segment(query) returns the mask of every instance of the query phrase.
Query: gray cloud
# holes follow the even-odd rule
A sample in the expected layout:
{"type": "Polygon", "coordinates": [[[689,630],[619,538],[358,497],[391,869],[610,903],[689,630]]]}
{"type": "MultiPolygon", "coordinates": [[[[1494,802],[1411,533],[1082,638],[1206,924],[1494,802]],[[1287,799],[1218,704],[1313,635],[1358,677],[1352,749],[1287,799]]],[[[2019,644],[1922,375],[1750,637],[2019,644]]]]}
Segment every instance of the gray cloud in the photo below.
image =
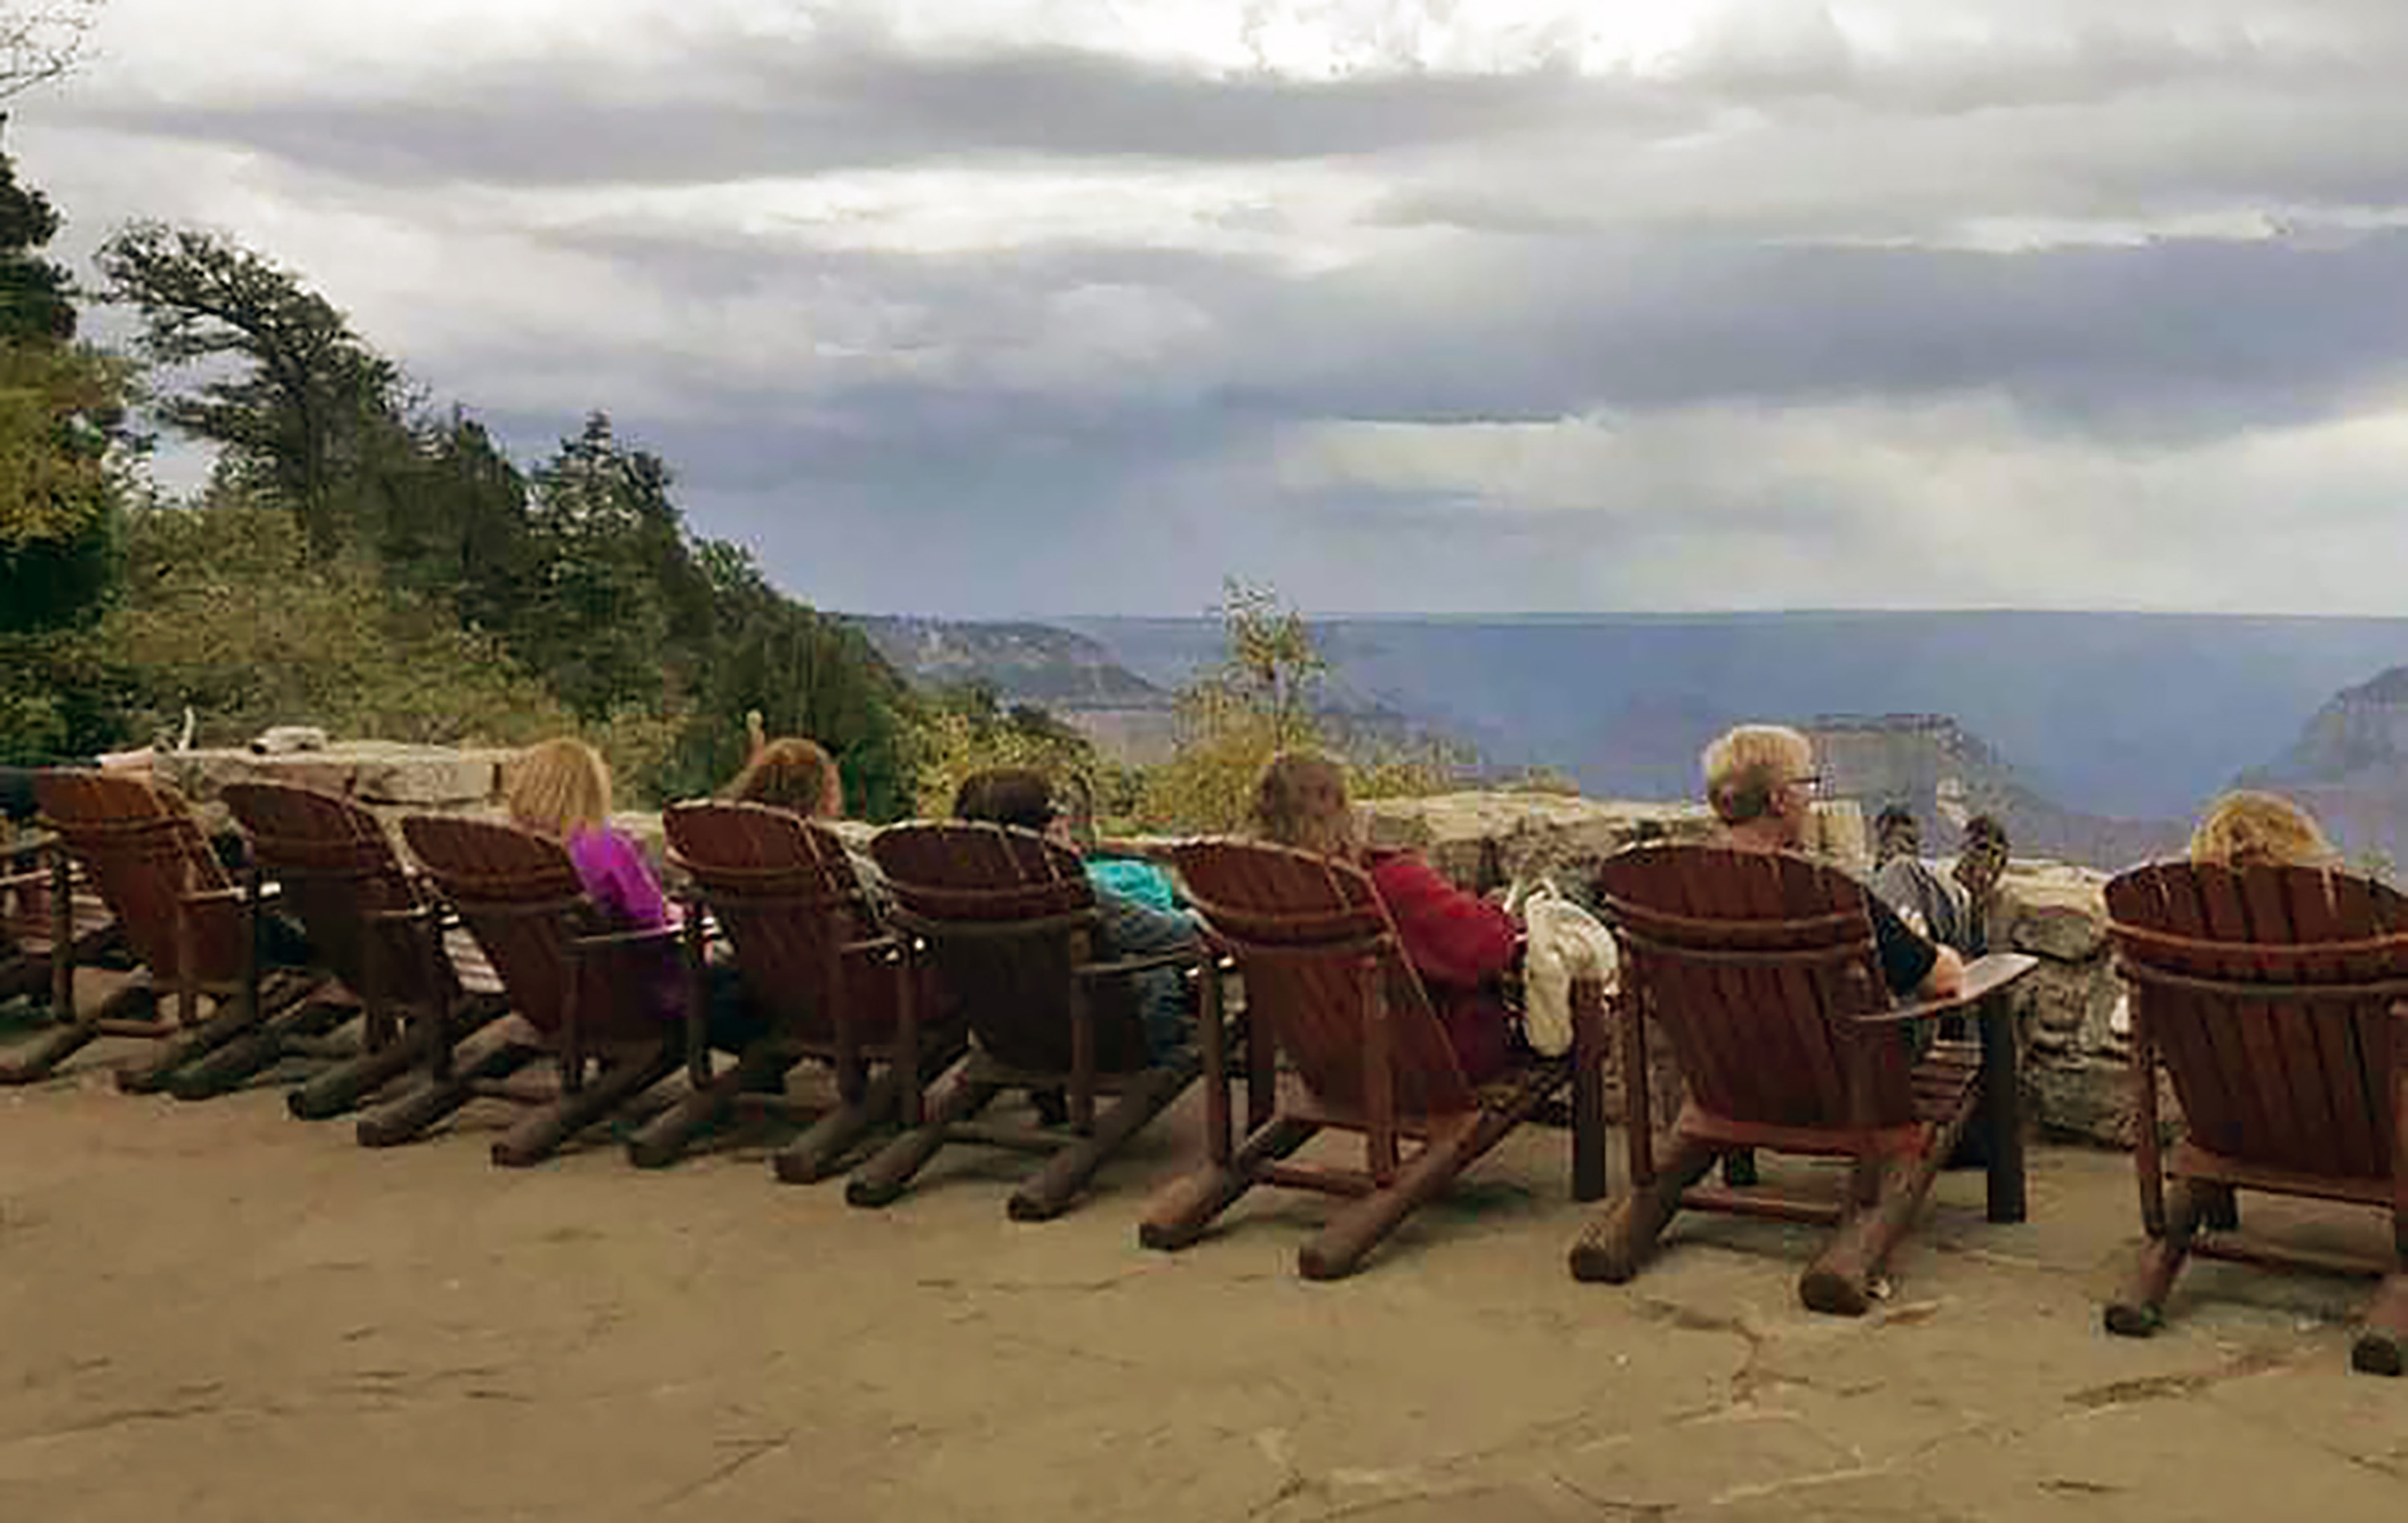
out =
{"type": "Polygon", "coordinates": [[[2103,25],[2073,0],[2028,0],[1972,43],[1872,49],[1813,5],[1745,7],[1659,68],[1582,70],[1566,43],[1491,75],[1396,67],[1317,80],[1126,58],[1065,40],[913,48],[857,22],[786,44],[698,28],[638,66],[565,49],[389,87],[331,66],[280,89],[162,89],[96,75],[27,138],[55,157],[30,166],[79,220],[174,208],[288,257],[442,394],[484,406],[523,451],[540,452],[592,406],[671,461],[704,529],[752,541],[797,590],[831,604],[1006,611],[1198,607],[1226,569],[1276,577],[1310,603],[1359,608],[1880,602],[1903,582],[1929,599],[2330,607],[2387,598],[2376,570],[2408,548],[2388,506],[2408,485],[2408,11],[2366,0],[2283,7],[2135,0],[2103,25]],[[796,213],[780,196],[881,170],[867,206],[796,213]],[[1022,192],[1056,196],[1061,214],[1014,218],[1022,192]]]}

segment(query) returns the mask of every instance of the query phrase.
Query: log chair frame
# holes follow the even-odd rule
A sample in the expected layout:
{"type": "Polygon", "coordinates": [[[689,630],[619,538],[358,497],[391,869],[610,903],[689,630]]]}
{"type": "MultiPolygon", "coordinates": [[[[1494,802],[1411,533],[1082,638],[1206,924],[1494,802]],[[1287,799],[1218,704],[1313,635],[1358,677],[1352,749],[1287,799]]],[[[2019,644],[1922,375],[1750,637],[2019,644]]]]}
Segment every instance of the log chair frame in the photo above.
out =
{"type": "Polygon", "coordinates": [[[236,883],[222,865],[181,797],[170,790],[124,776],[56,769],[36,775],[36,789],[51,850],[52,1018],[59,1027],[0,1060],[0,1086],[46,1081],[76,1052],[101,1037],[134,1038],[156,1045],[150,1058],[117,1068],[115,1082],[124,1093],[150,1093],[174,1087],[179,1098],[195,1099],[222,1092],[289,1050],[339,1052],[321,1041],[330,1019],[345,1015],[314,1000],[321,979],[289,972],[267,975],[260,966],[258,923],[268,888],[254,869],[236,883]],[[76,882],[90,882],[143,966],[136,978],[88,1013],[80,1009],[73,977],[79,957],[76,882]],[[169,964],[173,1014],[159,1014],[162,962],[169,964]],[[215,1061],[235,1044],[256,1063],[215,1061]],[[102,804],[129,806],[138,800],[143,808],[109,816],[102,804]],[[205,995],[218,1006],[205,1022],[198,1012],[205,995]],[[167,919],[164,936],[151,920],[162,914],[167,919]],[[192,1082],[179,1082],[188,1068],[200,1070],[192,1082]]]}
{"type": "Polygon", "coordinates": [[[2006,993],[2035,963],[2028,954],[1995,953],[1969,963],[1960,995],[1890,1006],[1880,972],[1864,886],[1796,855],[1659,843],[1625,850],[1600,869],[1601,904],[1624,952],[1617,1011],[1624,1075],[1647,1074],[1647,1019],[1652,1015],[1673,1045],[1692,1089],[1659,1160],[1645,1082],[1624,1085],[1629,1187],[1590,1226],[1570,1257],[1575,1278],[1621,1284],[1634,1277],[1657,1249],[1662,1231],[1682,1208],[1836,1228],[1835,1234],[1800,1276],[1799,1298],[1811,1310],[1855,1317],[1870,1309],[1882,1273],[1958,1140],[1976,1125],[1987,1146],[1986,1216],[1992,1223],[2020,1223],[2028,1215],[2016,1038],[2006,993]],[[1849,1181],[1839,1203],[1753,1189],[1752,1155],[1757,1149],[1849,1160],[1849,1181]],[[1900,1038],[1915,1025],[1973,1014],[1979,1045],[1942,1039],[1910,1066],[1900,1038]],[[1780,1046],[1799,1054],[1799,1067],[1749,1061],[1717,1045],[1743,1027],[1755,1036],[1753,1057],[1780,1046]],[[1699,1183],[1719,1160],[1727,1162],[1724,1186],[1699,1183]],[[1713,1037],[1692,1002],[1717,1006],[1713,1037]],[[1681,897],[1677,911],[1656,901],[1681,897]]]}
{"type": "Polygon", "coordinates": [[[865,1139],[902,1116],[907,1066],[924,1082],[962,1057],[967,1035],[958,1022],[941,1027],[928,1021],[903,940],[887,931],[839,938],[830,931],[879,927],[881,918],[853,871],[840,840],[824,825],[756,804],[711,801],[673,805],[666,814],[670,862],[693,886],[686,900],[683,940],[689,986],[683,1053],[689,1091],[629,1140],[629,1159],[639,1167],[664,1167],[681,1156],[698,1132],[729,1112],[797,1113],[801,1103],[754,1089],[762,1080],[779,1080],[806,1060],[824,1062],[835,1074],[838,1103],[818,1109],[801,1135],[772,1156],[773,1174],[785,1183],[815,1183],[833,1175],[865,1139]],[[745,941],[736,929],[767,924],[780,936],[807,926],[808,950],[796,959],[790,942],[763,947],[752,954],[771,969],[796,960],[809,964],[812,990],[781,989],[781,998],[807,999],[810,1008],[798,1018],[790,1006],[772,1013],[770,1029],[718,1072],[710,1037],[709,948],[714,938],[728,941],[740,972],[746,963],[745,941]],[[712,856],[712,827],[743,831],[754,846],[762,833],[784,834],[807,861],[740,864],[712,856]],[[848,963],[895,980],[896,1019],[882,1040],[846,996],[848,963]]]}
{"type": "MultiPolygon", "coordinates": [[[[865,1161],[847,1183],[846,1199],[856,1207],[882,1207],[896,1201],[943,1146],[965,1141],[1048,1158],[1044,1166],[1011,1193],[1006,1209],[1014,1221],[1052,1220],[1074,1205],[1104,1161],[1179,1098],[1202,1071],[1195,1051],[1183,1048],[1164,1060],[1107,1068],[1096,986],[1156,970],[1196,971],[1209,955],[1202,949],[1096,961],[1101,916],[1077,855],[1034,833],[1002,825],[918,822],[886,828],[872,844],[895,901],[886,917],[912,962],[941,972],[949,948],[971,947],[1010,961],[1052,957],[1055,946],[1067,951],[1066,976],[1056,993],[1070,1048],[1068,1064],[1025,1065],[988,1050],[996,1035],[1028,1036],[1024,1011],[1000,1022],[985,1020],[987,989],[955,986],[972,1036],[969,1049],[939,1086],[926,1085],[914,1066],[901,1068],[901,1133],[865,1161]],[[1067,1092],[1068,1130],[982,1123],[977,1115],[1005,1090],[1067,1092]],[[933,854],[959,864],[982,853],[983,876],[974,885],[916,874],[933,854]]],[[[1122,1049],[1143,1043],[1133,1003],[1110,1007],[1122,1049]]],[[[907,1012],[920,999],[924,979],[904,980],[907,1012]]]]}
{"type": "MultiPolygon", "coordinates": [[[[1174,1251],[1197,1242],[1248,1189],[1262,1184],[1349,1201],[1297,1254],[1298,1274],[1311,1280],[1350,1275],[1417,1207],[1436,1198],[1514,1130],[1571,1087],[1572,1197],[1593,1202],[1605,1191],[1602,990],[1586,979],[1574,985],[1574,1049],[1561,1058],[1533,1060],[1504,1079],[1476,1088],[1466,1082],[1390,918],[1366,875],[1351,865],[1259,842],[1215,840],[1184,844],[1170,854],[1209,925],[1221,967],[1237,972],[1246,987],[1245,1124],[1241,1141],[1234,1125],[1229,1088],[1235,1077],[1221,1014],[1224,992],[1219,975],[1204,979],[1205,1018],[1200,1024],[1205,1071],[1207,1156],[1202,1164],[1157,1192],[1139,1230],[1143,1246],[1174,1251]],[[1356,1097],[1316,1093],[1281,1033],[1297,1014],[1264,1007],[1254,984],[1281,972],[1301,973],[1316,964],[1346,970],[1344,1000],[1356,1010],[1359,1068],[1340,1077],[1356,1097]],[[1364,1140],[1361,1169],[1291,1162],[1292,1156],[1324,1130],[1355,1132],[1364,1140]],[[1310,885],[1340,902],[1284,911],[1230,903],[1238,890],[1257,900],[1310,885]],[[1270,882],[1221,882],[1250,869],[1270,882]],[[1297,1072],[1282,1081],[1282,1055],[1297,1072]],[[1420,1144],[1406,1157],[1400,1139],[1420,1144]]],[[[1272,994],[1274,1000],[1314,999],[1321,992],[1309,984],[1272,994]]]]}
{"type": "Polygon", "coordinates": [[[2214,869],[2172,862],[2135,869],[2110,884],[2111,933],[2131,998],[2131,1066],[2137,1132],[2134,1158],[2145,1245],[2102,1318],[2111,1332],[2143,1338],[2159,1330],[2174,1282],[2190,1257],[2380,1280],[2352,1346],[2355,1370],[2397,1376],[2408,1366],[2408,900],[2353,875],[2286,868],[2214,869]],[[2389,1217],[2390,1251],[2377,1256],[2313,1250],[2242,1231],[2237,1195],[2242,1189],[2371,1207],[2389,1217]],[[2169,1075],[2204,1129],[2245,1143],[2219,1150],[2188,1139],[2164,1146],[2159,1106],[2159,1074],[2169,1075]],[[2250,920],[2281,919],[2297,939],[2248,939],[2250,920]],[[2271,1161],[2251,1152],[2315,1154],[2271,1161]],[[2319,875],[2329,887],[2330,902],[2309,887],[2319,875]]]}
{"type": "MultiPolygon", "coordinates": [[[[363,1146],[382,1147],[410,1142],[478,1098],[503,1100],[534,1112],[491,1145],[491,1160],[497,1167],[525,1167],[543,1162],[589,1128],[640,1102],[653,1086],[681,1068],[683,1057],[682,1026],[661,1020],[657,1033],[627,1034],[641,1024],[642,1013],[617,1007],[596,1014],[584,1008],[589,981],[609,989],[596,965],[648,946],[675,950],[682,932],[676,924],[618,932],[591,930],[595,907],[580,889],[563,847],[512,826],[436,816],[405,818],[404,836],[434,882],[445,914],[456,916],[492,960],[509,1008],[542,1029],[544,1014],[553,1021],[541,1045],[529,1044],[506,1032],[473,1052],[463,1052],[448,1008],[437,1013],[421,1085],[360,1117],[355,1134],[363,1146]],[[488,939],[524,925],[550,947],[565,973],[556,987],[522,970],[513,979],[513,957],[488,939]],[[478,835],[522,857],[507,870],[443,858],[475,853],[478,835]],[[522,1069],[547,1061],[553,1073],[533,1088],[513,1079],[522,1069]],[[446,836],[466,838],[466,853],[446,836]]],[[[400,916],[436,916],[435,906],[423,904],[400,916]]]]}

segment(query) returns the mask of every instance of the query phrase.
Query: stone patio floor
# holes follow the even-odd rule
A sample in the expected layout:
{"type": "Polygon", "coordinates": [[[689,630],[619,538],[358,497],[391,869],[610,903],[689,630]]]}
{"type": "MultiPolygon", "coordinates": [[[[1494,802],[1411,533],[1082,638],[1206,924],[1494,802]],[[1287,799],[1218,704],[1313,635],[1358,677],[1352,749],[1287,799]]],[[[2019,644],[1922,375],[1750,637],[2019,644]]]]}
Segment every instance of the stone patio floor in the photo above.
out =
{"type": "MultiPolygon", "coordinates": [[[[0,1096],[0,1511],[7,1520],[431,1520],[1266,1519],[2011,1519],[2399,1518],[2408,1507],[2408,1384],[2349,1374],[2346,1330],[2368,1285],[2199,1264],[2185,1278],[2169,1331],[2145,1344],[2107,1337],[2097,1308],[2138,1239],[2128,1160],[2104,1152],[2035,1149],[2029,1225],[1985,1225],[1978,1173],[1946,1177],[1881,1310],[1855,1323],[1809,1315],[1793,1297],[1812,1234],[1782,1227],[1684,1217],[1667,1254],[1629,1288],[1574,1284],[1564,1259],[1586,1215],[1568,1201],[1561,1133],[1526,1131],[1347,1283],[1303,1284],[1291,1265],[1323,1203],[1258,1193],[1217,1236],[1174,1258],[1135,1245],[1139,1203],[1198,1145],[1194,1097],[1113,1169],[1082,1210],[1052,1225],[1008,1222],[1003,1188],[1029,1160],[967,1148],[940,1156],[921,1190],[884,1213],[849,1209],[839,1189],[777,1186],[756,1136],[658,1174],[636,1174],[605,1144],[523,1174],[493,1170],[483,1150],[500,1117],[480,1110],[423,1145],[374,1154],[352,1146],[348,1124],[291,1121],[271,1088],[198,1104],[119,1096],[91,1059],[62,1080],[0,1096]]],[[[2244,1199],[2255,1226],[2293,1215],[2244,1199]]],[[[2346,1231],[2379,1242],[2372,1216],[2346,1231]]]]}

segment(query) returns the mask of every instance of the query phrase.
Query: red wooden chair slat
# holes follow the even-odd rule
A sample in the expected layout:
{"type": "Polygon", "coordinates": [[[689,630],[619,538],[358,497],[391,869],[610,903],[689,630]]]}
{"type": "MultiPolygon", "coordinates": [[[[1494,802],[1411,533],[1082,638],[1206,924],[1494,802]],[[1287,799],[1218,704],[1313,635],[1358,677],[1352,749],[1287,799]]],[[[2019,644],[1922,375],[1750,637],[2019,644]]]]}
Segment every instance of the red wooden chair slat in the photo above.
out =
{"type": "Polygon", "coordinates": [[[1046,1219],[1067,1210],[1106,1160],[1194,1081],[1197,1062],[1190,1052],[1159,1060],[1149,1052],[1133,983],[1097,957],[1099,919],[1084,868],[1077,854],[1034,833],[991,824],[914,822],[882,829],[870,845],[892,896],[892,927],[955,997],[975,1048],[940,1092],[923,1102],[917,1074],[904,1074],[907,1131],[871,1158],[849,1181],[846,1198],[856,1205],[880,1206],[897,1199],[926,1162],[950,1141],[975,1141],[1053,1154],[1047,1164],[1010,1197],[1008,1209],[1016,1219],[1046,1219]],[[1043,1095],[1067,1089],[1068,1132],[972,1125],[971,1118],[1006,1089],[1043,1095]],[[1105,1091],[1118,1096],[1111,1109],[1098,1114],[1095,1097],[1105,1091]]]}
{"type": "MultiPolygon", "coordinates": [[[[898,1115],[903,1095],[897,1064],[919,1069],[958,1056],[962,1040],[945,1000],[925,972],[903,960],[834,830],[786,811],[748,803],[695,802],[673,805],[664,818],[672,862],[686,875],[726,939],[745,994],[768,1025],[725,1074],[712,1075],[707,1046],[689,1042],[693,1091],[630,1141],[631,1160],[654,1167],[679,1157],[693,1136],[720,1115],[774,1089],[781,1111],[783,1075],[805,1058],[825,1062],[836,1071],[839,1103],[772,1160],[777,1176],[798,1183],[826,1178],[865,1136],[898,1115]]],[[[704,955],[699,939],[688,937],[689,959],[704,955]]]]}
{"type": "Polygon", "coordinates": [[[1684,1207],[1828,1220],[1833,1208],[1764,1193],[1693,1188],[1719,1158],[1740,1162],[1756,1147],[1856,1160],[1839,1232],[1800,1280],[1801,1298],[1813,1309],[1854,1314],[1866,1309],[1872,1283],[1959,1136],[1985,1116],[1992,1220],[2021,1220],[2023,1186],[2014,1037],[2000,994],[2033,965],[2029,957],[1999,953],[1971,965],[1962,999],[1917,1008],[1925,1018],[1979,1012],[1982,1047],[1942,1041],[1915,1061],[1882,979],[1865,888],[1838,871],[1792,855],[1660,843],[1618,853],[1601,867],[1598,883],[1606,916],[1624,947],[1623,1049],[1628,1073],[1645,1074],[1645,1032],[1651,1016],[1673,1044],[1690,1091],[1659,1173],[1650,1124],[1634,1105],[1627,1114],[1635,1188],[1602,1214],[1571,1254],[1575,1275],[1621,1283],[1638,1273],[1671,1216],[1684,1207]]]}
{"type": "Polygon", "coordinates": [[[362,1117],[357,1132],[364,1146],[384,1146],[412,1139],[481,1094],[532,1106],[534,1112],[492,1146],[495,1164],[520,1167],[546,1160],[586,1128],[633,1105],[681,1064],[683,1031],[655,1005],[666,967],[674,972],[674,930],[635,933],[614,926],[589,899],[563,846],[509,824],[456,817],[415,816],[403,820],[405,843],[498,975],[509,1009],[533,1029],[534,1043],[506,1035],[472,1057],[453,1054],[450,1041],[437,1044],[419,1087],[362,1117]],[[556,1083],[534,1094],[504,1083],[516,1071],[538,1061],[552,1068],[556,1083]]]}
{"type": "Polygon", "coordinates": [[[1575,1190],[1584,1200],[1602,1191],[1598,990],[1583,988],[1575,1051],[1563,1059],[1532,1062],[1504,1082],[1473,1089],[1368,875],[1353,864],[1255,842],[1190,842],[1172,853],[1180,876],[1243,980],[1249,1068],[1268,1075],[1275,1055],[1293,1067],[1291,1093],[1254,1092],[1243,1143],[1232,1134],[1227,1099],[1232,1068],[1212,1019],[1206,1019],[1209,1156],[1197,1170],[1165,1189],[1148,1211],[1139,1236],[1149,1246],[1172,1250],[1191,1244],[1254,1184],[1268,1183],[1354,1197],[1299,1254],[1299,1270],[1312,1278],[1348,1274],[1416,1206],[1433,1197],[1582,1072],[1588,1077],[1574,1112],[1575,1190]],[[1284,1161],[1318,1131],[1328,1128],[1361,1133],[1367,1146],[1361,1172],[1305,1166],[1284,1161]],[[1408,1158],[1392,1151],[1396,1137],[1417,1139],[1421,1147],[1408,1158]]]}
{"type": "Polygon", "coordinates": [[[188,1099],[214,1093],[274,1060],[312,982],[291,975],[264,979],[255,964],[251,913],[179,794],[127,774],[58,769],[36,775],[35,793],[43,822],[113,917],[145,976],[88,1015],[76,1010],[72,976],[56,978],[53,1003],[64,1029],[38,1039],[22,1055],[0,1064],[0,1082],[22,1083],[44,1077],[82,1046],[105,1034],[155,1042],[152,1057],[117,1071],[120,1088],[145,1092],[174,1085],[188,1099]],[[177,998],[173,1019],[159,1015],[157,997],[171,990],[177,998]],[[199,1000],[206,995],[220,1006],[206,1025],[199,1018],[199,1000]],[[280,1034],[278,1043],[250,1041],[269,1031],[280,1034]],[[222,1053],[244,1062],[208,1062],[222,1053]],[[182,1083],[188,1069],[207,1082],[182,1083]]]}
{"type": "Polygon", "coordinates": [[[306,930],[313,957],[366,1007],[367,1050],[289,1092],[288,1103],[297,1117],[315,1119],[342,1114],[406,1072],[411,1057],[398,1032],[405,1018],[432,1043],[457,1040],[453,1020],[466,1011],[472,1025],[499,1012],[494,1001],[467,1002],[443,947],[439,907],[402,862],[384,826],[366,807],[337,795],[282,783],[245,780],[225,785],[222,797],[248,837],[253,861],[280,889],[279,902],[306,930]]]}
{"type": "Polygon", "coordinates": [[[2111,929],[2133,1008],[2135,1078],[2143,1125],[2136,1154],[2148,1245],[2105,1317],[2111,1331],[2143,1336],[2158,1327],[2175,1277],[2190,1255],[2317,1269],[2333,1268],[2334,1256],[2241,1235],[2236,1191],[2244,1189],[2388,1206],[2392,1220],[2393,1252],[2354,1266],[2386,1279],[2353,1350],[2358,1368],[2398,1374],[2408,1343],[2408,898],[2358,875],[2313,867],[2229,867],[2172,861],[2133,869],[2108,885],[2111,929]],[[2188,1140],[2166,1153],[2155,1123],[2157,1073],[2163,1066],[2182,1108],[2188,1140]]]}

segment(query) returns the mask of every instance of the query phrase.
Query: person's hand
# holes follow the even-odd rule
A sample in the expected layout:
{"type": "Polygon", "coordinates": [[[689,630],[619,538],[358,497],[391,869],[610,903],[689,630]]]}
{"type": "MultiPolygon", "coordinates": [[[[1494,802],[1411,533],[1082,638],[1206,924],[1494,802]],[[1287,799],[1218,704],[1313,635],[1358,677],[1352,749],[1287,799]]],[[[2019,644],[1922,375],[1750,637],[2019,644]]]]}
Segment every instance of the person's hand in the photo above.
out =
{"type": "Polygon", "coordinates": [[[1948,947],[1935,947],[1935,960],[1919,991],[1922,998],[1936,1000],[1954,999],[1963,991],[1965,972],[1964,963],[1958,954],[1948,947]]]}

